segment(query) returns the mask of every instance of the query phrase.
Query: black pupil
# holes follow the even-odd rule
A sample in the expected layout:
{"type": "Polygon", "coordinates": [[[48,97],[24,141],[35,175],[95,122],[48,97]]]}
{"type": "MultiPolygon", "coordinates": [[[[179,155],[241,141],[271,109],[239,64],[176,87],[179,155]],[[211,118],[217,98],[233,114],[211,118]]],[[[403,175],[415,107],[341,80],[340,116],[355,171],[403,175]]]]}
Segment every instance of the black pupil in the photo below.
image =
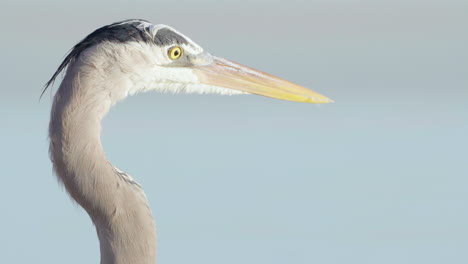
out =
{"type": "Polygon", "coordinates": [[[174,52],[174,56],[178,56],[179,54],[179,50],[175,50],[174,52]]]}

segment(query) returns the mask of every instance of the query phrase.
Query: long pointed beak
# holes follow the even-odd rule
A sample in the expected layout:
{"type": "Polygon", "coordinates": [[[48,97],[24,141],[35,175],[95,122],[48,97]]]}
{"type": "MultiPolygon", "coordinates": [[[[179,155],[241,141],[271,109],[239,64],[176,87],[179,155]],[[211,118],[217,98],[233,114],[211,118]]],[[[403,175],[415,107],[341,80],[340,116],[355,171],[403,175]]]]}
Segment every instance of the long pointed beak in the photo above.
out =
{"type": "Polygon", "coordinates": [[[217,57],[213,57],[213,63],[208,65],[194,67],[194,72],[203,84],[213,85],[259,95],[285,100],[310,103],[316,103],[320,104],[333,102],[332,100],[320,94],[296,84],[274,76],[222,58],[217,57]]]}

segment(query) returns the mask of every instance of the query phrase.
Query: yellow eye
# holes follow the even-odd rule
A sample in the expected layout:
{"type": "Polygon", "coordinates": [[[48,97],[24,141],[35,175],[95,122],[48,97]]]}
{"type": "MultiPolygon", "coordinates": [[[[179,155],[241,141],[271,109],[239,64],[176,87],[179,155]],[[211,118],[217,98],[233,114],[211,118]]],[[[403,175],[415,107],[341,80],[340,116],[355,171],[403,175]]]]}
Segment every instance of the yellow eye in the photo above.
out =
{"type": "Polygon", "coordinates": [[[182,48],[178,46],[176,46],[171,48],[170,48],[168,52],[168,54],[171,60],[175,60],[181,57],[181,56],[183,52],[182,48]]]}

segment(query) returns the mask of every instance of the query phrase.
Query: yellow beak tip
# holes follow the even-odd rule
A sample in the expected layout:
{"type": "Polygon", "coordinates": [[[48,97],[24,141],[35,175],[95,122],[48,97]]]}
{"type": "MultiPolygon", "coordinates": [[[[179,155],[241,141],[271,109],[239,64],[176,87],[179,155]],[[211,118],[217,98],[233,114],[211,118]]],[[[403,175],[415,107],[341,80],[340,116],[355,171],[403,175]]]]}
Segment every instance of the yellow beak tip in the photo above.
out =
{"type": "Polygon", "coordinates": [[[309,103],[322,104],[330,103],[334,103],[336,101],[333,101],[333,100],[326,97],[309,97],[307,101],[305,102],[309,103]]]}

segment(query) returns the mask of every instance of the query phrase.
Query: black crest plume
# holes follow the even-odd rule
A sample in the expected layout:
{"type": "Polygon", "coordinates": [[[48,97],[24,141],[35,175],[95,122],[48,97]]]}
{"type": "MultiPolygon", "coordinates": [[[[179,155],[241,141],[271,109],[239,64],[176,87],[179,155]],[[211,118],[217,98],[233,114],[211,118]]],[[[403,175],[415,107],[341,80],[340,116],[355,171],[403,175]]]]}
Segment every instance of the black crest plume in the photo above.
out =
{"type": "Polygon", "coordinates": [[[90,34],[74,46],[67,54],[65,58],[51,78],[45,85],[41,94],[41,98],[43,94],[44,94],[48,87],[52,85],[59,74],[65,70],[70,63],[78,58],[83,51],[92,46],[106,41],[113,42],[119,42],[121,43],[133,41],[138,42],[152,42],[153,40],[148,33],[148,28],[138,27],[143,23],[149,23],[148,21],[139,19],[130,19],[101,27],[90,34]]]}

